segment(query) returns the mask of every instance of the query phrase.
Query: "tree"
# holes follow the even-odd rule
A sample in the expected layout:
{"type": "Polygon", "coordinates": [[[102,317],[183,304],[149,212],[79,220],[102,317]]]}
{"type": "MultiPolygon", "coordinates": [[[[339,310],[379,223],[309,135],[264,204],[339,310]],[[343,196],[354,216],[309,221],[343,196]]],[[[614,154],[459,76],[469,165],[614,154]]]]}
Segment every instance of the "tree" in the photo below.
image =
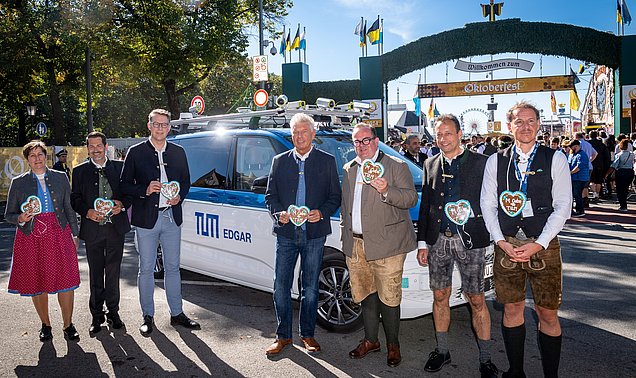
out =
{"type": "Polygon", "coordinates": [[[3,79],[3,84],[8,83],[10,88],[2,94],[5,100],[17,95],[18,101],[13,100],[15,108],[22,102],[28,99],[34,99],[46,95],[49,112],[48,117],[52,125],[52,142],[58,145],[66,145],[65,128],[65,116],[62,97],[65,91],[76,89],[81,81],[85,46],[83,38],[75,30],[73,20],[68,18],[65,11],[71,4],[71,0],[60,0],[30,1],[25,0],[11,3],[12,7],[4,4],[0,9],[2,20],[0,50],[4,51],[2,65],[9,70],[8,76],[3,79]],[[24,84],[19,83],[24,79],[24,84]]]}
{"type": "MultiPolygon", "coordinates": [[[[120,57],[136,70],[140,76],[162,83],[169,109],[175,118],[180,112],[180,98],[186,93],[197,88],[197,84],[211,76],[217,75],[215,69],[224,67],[245,58],[244,52],[247,46],[246,26],[254,23],[258,10],[258,0],[245,0],[227,1],[223,0],[196,2],[181,0],[172,1],[166,0],[117,0],[115,4],[115,21],[118,26],[113,32],[113,41],[118,41],[120,57]]],[[[264,0],[264,7],[267,17],[266,25],[273,31],[275,21],[286,15],[287,9],[293,3],[289,0],[264,0]]]]}

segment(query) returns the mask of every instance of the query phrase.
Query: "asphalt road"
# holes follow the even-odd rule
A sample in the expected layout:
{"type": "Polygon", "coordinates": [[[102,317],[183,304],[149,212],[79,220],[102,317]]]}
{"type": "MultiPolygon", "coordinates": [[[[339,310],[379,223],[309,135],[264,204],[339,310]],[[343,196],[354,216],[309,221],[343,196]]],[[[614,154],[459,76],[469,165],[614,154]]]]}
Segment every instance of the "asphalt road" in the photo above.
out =
{"type": "MultiPolygon", "coordinates": [[[[387,367],[384,340],[382,353],[374,353],[361,360],[350,360],[348,354],[363,336],[362,329],[349,334],[336,334],[317,329],[316,336],[324,351],[316,357],[304,353],[299,340],[276,361],[269,361],[263,351],[274,340],[275,318],[270,294],[183,272],[184,311],[202,324],[202,331],[193,331],[171,327],[161,280],[156,283],[156,329],[149,338],[142,337],[137,329],[141,322],[136,286],[137,257],[130,233],[127,239],[122,272],[121,315],[129,331],[104,329],[94,337],[89,336],[88,288],[87,265],[83,246],[79,252],[82,285],[76,292],[74,321],[81,335],[80,343],[64,341],[60,312],[54,297],[49,297],[54,339],[51,344],[38,342],[39,321],[30,300],[6,293],[14,231],[8,224],[0,225],[0,376],[38,377],[163,376],[195,377],[206,376],[294,377],[315,376],[391,377],[396,376],[479,377],[476,345],[470,326],[470,314],[466,305],[453,309],[450,336],[452,363],[438,373],[428,374],[422,370],[428,354],[436,346],[431,315],[401,322],[402,364],[396,368],[387,367]]],[[[560,312],[564,337],[560,372],[562,377],[636,377],[636,236],[636,217],[634,213],[622,214],[610,209],[615,205],[594,206],[587,217],[570,221],[562,233],[564,272],[564,301],[560,312]]],[[[526,372],[530,378],[542,376],[536,337],[536,318],[529,298],[527,310],[526,372]]],[[[507,368],[507,363],[500,331],[502,307],[489,300],[496,348],[492,359],[499,368],[507,368]]]]}

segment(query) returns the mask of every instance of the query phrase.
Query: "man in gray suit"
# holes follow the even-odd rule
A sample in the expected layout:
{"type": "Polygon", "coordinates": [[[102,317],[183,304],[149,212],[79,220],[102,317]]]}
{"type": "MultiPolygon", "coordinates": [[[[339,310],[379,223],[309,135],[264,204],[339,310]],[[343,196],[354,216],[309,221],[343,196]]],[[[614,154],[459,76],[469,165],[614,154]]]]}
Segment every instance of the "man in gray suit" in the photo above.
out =
{"type": "Polygon", "coordinates": [[[404,161],[384,154],[378,149],[379,141],[374,128],[367,124],[359,123],[354,127],[352,137],[357,155],[355,159],[345,164],[342,182],[341,225],[341,237],[350,275],[353,300],[361,304],[365,333],[365,337],[357,347],[349,353],[351,358],[363,358],[370,352],[376,352],[380,350],[378,338],[379,322],[381,313],[387,342],[387,364],[392,367],[399,365],[401,358],[398,338],[400,318],[400,305],[402,297],[402,280],[403,266],[407,253],[417,248],[415,232],[408,209],[416,205],[418,198],[411,173],[404,161]],[[370,159],[384,167],[383,177],[373,179],[369,184],[364,184],[361,167],[365,159],[370,159]]]}

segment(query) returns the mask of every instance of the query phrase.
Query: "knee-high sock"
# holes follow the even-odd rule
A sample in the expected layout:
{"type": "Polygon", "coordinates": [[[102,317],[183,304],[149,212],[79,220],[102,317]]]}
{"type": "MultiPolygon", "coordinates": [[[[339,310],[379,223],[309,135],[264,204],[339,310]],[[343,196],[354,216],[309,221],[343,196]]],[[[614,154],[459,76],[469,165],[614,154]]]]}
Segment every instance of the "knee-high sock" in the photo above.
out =
{"type": "Polygon", "coordinates": [[[380,310],[382,317],[383,326],[385,333],[387,344],[399,344],[399,337],[400,315],[400,306],[392,307],[386,305],[380,302],[380,310]]]}
{"type": "Polygon", "coordinates": [[[502,333],[507,356],[510,366],[508,372],[512,374],[523,374],[525,344],[526,328],[525,329],[525,323],[519,326],[510,328],[502,325],[502,333]]]}
{"type": "Polygon", "coordinates": [[[364,328],[365,335],[365,339],[374,343],[378,341],[378,336],[380,316],[380,307],[379,309],[380,301],[377,292],[366,297],[361,303],[364,328]]]}
{"type": "Polygon", "coordinates": [[[546,378],[558,377],[558,372],[561,350],[562,336],[550,336],[538,331],[538,340],[539,348],[542,360],[543,371],[546,378]]]}

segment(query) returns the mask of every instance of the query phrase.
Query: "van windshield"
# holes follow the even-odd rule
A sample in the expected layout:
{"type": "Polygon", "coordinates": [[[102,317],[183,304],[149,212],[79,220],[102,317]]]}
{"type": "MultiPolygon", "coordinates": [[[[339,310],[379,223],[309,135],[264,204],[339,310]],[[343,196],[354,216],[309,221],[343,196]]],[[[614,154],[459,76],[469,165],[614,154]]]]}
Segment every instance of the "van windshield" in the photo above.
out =
{"type": "MultiPolygon", "coordinates": [[[[329,153],[335,157],[338,170],[339,179],[342,180],[343,168],[344,164],[354,159],[356,155],[353,144],[349,135],[323,135],[317,134],[313,143],[315,147],[329,153]]],[[[384,143],[380,143],[379,147],[385,154],[399,158],[405,161],[414,179],[414,184],[417,191],[421,191],[422,181],[422,169],[412,162],[405,159],[404,157],[384,143]]],[[[291,137],[286,138],[291,142],[291,137]]]]}

